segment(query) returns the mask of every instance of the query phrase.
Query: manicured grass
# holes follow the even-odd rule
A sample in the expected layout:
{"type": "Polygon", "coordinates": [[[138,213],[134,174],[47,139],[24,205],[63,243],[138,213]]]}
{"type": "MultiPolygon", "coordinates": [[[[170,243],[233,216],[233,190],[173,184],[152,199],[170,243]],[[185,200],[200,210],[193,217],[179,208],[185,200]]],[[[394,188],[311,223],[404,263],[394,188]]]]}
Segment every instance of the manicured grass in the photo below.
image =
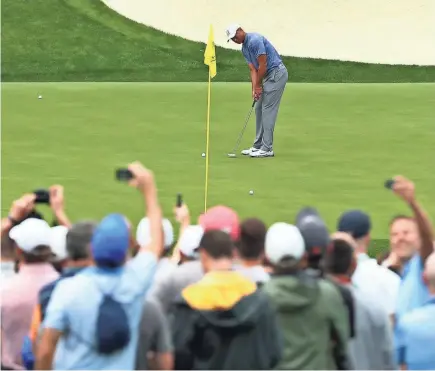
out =
{"type": "MultiPolygon", "coordinates": [[[[362,208],[371,214],[374,226],[373,237],[382,239],[388,235],[387,223],[393,214],[407,212],[406,207],[393,195],[383,187],[384,180],[396,174],[403,174],[416,181],[418,197],[430,213],[435,214],[435,175],[433,168],[435,141],[435,126],[433,122],[435,102],[434,85],[426,84],[371,85],[357,84],[288,84],[275,133],[276,157],[272,159],[226,158],[234,144],[250,105],[250,89],[247,83],[214,83],[212,91],[212,107],[209,205],[226,204],[238,210],[242,217],[259,216],[269,223],[282,220],[292,222],[300,206],[316,205],[332,229],[339,213],[348,208],[362,208]],[[248,193],[251,188],[255,193],[252,197],[248,193]]],[[[114,180],[114,169],[138,159],[154,170],[165,214],[170,217],[177,192],[182,192],[195,218],[203,209],[205,159],[200,156],[205,147],[206,83],[43,83],[3,84],[2,151],[2,216],[6,214],[12,200],[27,191],[57,183],[64,184],[66,191],[67,212],[75,220],[85,217],[99,218],[110,212],[126,213],[136,224],[143,214],[141,199],[135,190],[114,180]]],[[[244,147],[249,146],[254,133],[253,118],[242,142],[244,147]]]]}
{"type": "MultiPolygon", "coordinates": [[[[189,41],[157,31],[148,27],[130,21],[109,9],[100,0],[3,0],[1,5],[2,17],[2,81],[168,81],[201,82],[206,80],[207,70],[203,63],[204,44],[189,41]]],[[[435,82],[435,67],[393,66],[287,57],[283,59],[289,69],[290,81],[297,82],[435,82]]],[[[249,75],[243,58],[240,52],[217,48],[218,74],[215,81],[249,81],[249,75]]],[[[204,30],[204,41],[209,30],[204,30]]]]}

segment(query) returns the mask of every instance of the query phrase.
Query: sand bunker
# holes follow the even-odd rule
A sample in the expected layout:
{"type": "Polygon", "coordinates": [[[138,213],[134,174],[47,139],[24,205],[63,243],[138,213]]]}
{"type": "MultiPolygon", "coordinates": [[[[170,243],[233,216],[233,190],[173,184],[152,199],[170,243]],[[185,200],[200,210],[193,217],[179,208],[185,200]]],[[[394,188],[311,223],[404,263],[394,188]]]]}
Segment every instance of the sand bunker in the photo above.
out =
{"type": "Polygon", "coordinates": [[[227,44],[224,30],[228,24],[238,22],[248,31],[260,32],[270,39],[282,55],[367,62],[371,63],[435,65],[435,0],[253,0],[246,2],[223,0],[102,0],[110,7],[126,17],[154,28],[192,40],[206,42],[210,22],[214,25],[216,44],[225,47],[235,49],[239,47],[231,43],[227,44]]]}

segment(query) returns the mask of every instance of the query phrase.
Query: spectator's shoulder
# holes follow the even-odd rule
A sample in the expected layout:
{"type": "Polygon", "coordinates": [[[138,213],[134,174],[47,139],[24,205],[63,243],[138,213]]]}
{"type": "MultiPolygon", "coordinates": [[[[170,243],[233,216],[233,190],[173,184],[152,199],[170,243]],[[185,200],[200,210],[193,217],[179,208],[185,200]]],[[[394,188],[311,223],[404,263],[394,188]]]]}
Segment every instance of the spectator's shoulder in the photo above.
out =
{"type": "Polygon", "coordinates": [[[341,296],[339,288],[335,284],[330,281],[326,279],[320,278],[317,279],[317,280],[320,290],[324,295],[329,296],[341,296]]]}
{"type": "Polygon", "coordinates": [[[143,313],[158,313],[163,311],[161,304],[154,298],[146,298],[146,300],[144,302],[144,308],[143,313]]]}
{"type": "Polygon", "coordinates": [[[59,278],[45,285],[40,289],[38,294],[39,300],[40,303],[45,302],[43,301],[48,300],[58,283],[61,281],[61,278],[59,278]]]}
{"type": "Polygon", "coordinates": [[[427,308],[429,307],[424,306],[423,307],[415,309],[405,314],[400,318],[399,323],[399,324],[403,330],[417,323],[421,323],[429,320],[433,320],[434,319],[430,317],[432,313],[428,313],[427,308]]]}
{"type": "Polygon", "coordinates": [[[80,274],[72,277],[67,277],[56,281],[50,284],[55,284],[53,293],[58,293],[63,296],[72,298],[82,293],[85,288],[90,287],[91,284],[89,276],[84,274],[80,274]]]}
{"type": "Polygon", "coordinates": [[[158,260],[155,254],[154,254],[149,251],[140,251],[135,257],[128,261],[127,265],[126,263],[126,268],[135,270],[137,268],[143,269],[145,264],[149,264],[157,267],[158,263],[158,260]]]}
{"type": "Polygon", "coordinates": [[[383,327],[386,323],[389,325],[389,321],[388,313],[381,301],[377,300],[373,297],[369,295],[364,295],[356,290],[355,291],[355,297],[357,301],[358,306],[363,307],[366,314],[373,324],[379,327],[383,327]]]}
{"type": "Polygon", "coordinates": [[[382,276],[382,280],[381,282],[393,285],[400,285],[401,280],[400,276],[389,269],[385,267],[380,265],[376,265],[378,274],[382,276]]]}

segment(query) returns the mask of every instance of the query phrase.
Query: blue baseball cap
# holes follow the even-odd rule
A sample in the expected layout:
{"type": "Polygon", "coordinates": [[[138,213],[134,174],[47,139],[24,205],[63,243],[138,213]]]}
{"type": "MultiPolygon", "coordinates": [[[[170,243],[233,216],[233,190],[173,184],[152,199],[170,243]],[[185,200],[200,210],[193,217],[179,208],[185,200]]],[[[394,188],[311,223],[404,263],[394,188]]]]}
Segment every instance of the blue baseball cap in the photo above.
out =
{"type": "Polygon", "coordinates": [[[367,235],[371,229],[371,223],[369,215],[360,210],[350,210],[345,212],[340,216],[337,227],[337,230],[341,232],[346,232],[352,235],[353,238],[357,239],[367,235]]]}
{"type": "Polygon", "coordinates": [[[94,231],[91,242],[91,248],[94,259],[97,265],[121,265],[124,261],[128,251],[130,239],[130,228],[124,216],[120,214],[110,214],[101,220],[101,221],[94,231]]]}

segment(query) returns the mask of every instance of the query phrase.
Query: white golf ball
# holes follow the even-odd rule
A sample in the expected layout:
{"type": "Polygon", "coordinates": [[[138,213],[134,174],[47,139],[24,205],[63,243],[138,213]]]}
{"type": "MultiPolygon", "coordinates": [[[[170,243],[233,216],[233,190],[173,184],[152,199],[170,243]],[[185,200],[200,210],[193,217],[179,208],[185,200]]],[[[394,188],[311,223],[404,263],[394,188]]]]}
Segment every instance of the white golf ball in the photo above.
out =
{"type": "Polygon", "coordinates": [[[253,189],[252,191],[251,189],[249,192],[250,195],[253,195],[254,193],[253,189]]]}
{"type": "Polygon", "coordinates": [[[38,99],[42,99],[42,95],[40,95],[39,94],[38,99]]]}
{"type": "Polygon", "coordinates": [[[205,157],[207,155],[204,153],[202,153],[202,157],[205,157]]]}

